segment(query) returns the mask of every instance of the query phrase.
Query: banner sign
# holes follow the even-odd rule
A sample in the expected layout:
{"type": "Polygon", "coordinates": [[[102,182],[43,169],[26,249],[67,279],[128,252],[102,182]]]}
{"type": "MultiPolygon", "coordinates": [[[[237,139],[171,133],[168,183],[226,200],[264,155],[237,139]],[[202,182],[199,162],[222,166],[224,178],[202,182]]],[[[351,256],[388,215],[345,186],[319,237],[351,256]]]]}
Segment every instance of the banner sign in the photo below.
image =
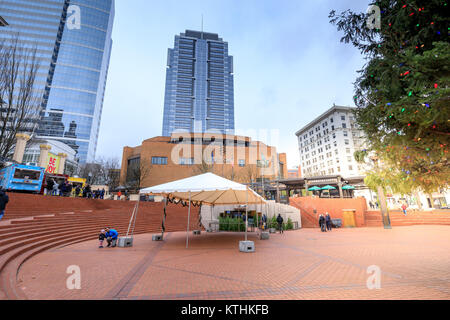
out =
{"type": "Polygon", "coordinates": [[[49,152],[48,155],[48,162],[46,172],[54,174],[57,174],[58,172],[60,160],[60,157],[54,154],[49,152]]]}

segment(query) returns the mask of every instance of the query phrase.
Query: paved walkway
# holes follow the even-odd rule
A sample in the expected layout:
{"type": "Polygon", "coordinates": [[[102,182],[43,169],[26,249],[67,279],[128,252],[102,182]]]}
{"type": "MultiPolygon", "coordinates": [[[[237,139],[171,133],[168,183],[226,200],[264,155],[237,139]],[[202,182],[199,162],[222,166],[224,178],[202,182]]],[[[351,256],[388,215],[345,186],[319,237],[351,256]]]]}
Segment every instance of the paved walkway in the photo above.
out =
{"type": "Polygon", "coordinates": [[[220,233],[190,236],[190,249],[185,248],[186,233],[170,233],[164,242],[153,242],[150,235],[136,235],[133,248],[97,248],[97,241],[92,241],[44,252],[25,262],[18,275],[20,286],[29,299],[450,299],[450,226],[411,226],[391,229],[374,228],[339,229],[324,233],[317,229],[305,229],[272,235],[269,241],[259,241],[254,234],[248,238],[255,241],[256,253],[239,253],[238,243],[244,236],[240,234],[220,233]],[[81,272],[81,290],[70,290],[66,289],[67,269],[71,265],[79,265],[81,272]],[[381,289],[369,290],[366,285],[368,277],[367,267],[375,264],[381,268],[381,289]]]}

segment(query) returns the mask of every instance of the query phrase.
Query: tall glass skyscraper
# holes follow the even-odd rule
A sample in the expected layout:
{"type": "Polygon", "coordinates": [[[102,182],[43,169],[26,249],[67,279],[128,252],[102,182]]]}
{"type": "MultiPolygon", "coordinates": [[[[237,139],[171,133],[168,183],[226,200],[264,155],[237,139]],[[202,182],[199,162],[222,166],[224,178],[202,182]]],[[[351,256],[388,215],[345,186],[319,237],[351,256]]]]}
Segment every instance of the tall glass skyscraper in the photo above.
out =
{"type": "Polygon", "coordinates": [[[174,48],[168,50],[168,65],[166,76],[165,98],[162,136],[169,136],[176,130],[180,130],[192,132],[203,132],[207,131],[214,132],[230,133],[234,132],[234,91],[233,68],[233,57],[228,54],[228,43],[223,41],[217,34],[187,30],[185,32],[175,36],[174,48]]]}
{"type": "Polygon", "coordinates": [[[18,33],[20,42],[28,46],[37,48],[37,53],[41,63],[40,71],[36,79],[36,85],[43,93],[43,98],[41,120],[36,134],[39,138],[59,140],[69,145],[77,151],[81,163],[93,160],[95,157],[105,89],[112,44],[112,33],[115,0],[0,0],[0,13],[10,24],[0,32],[0,40],[18,33]],[[81,21],[76,21],[78,16],[81,21]],[[74,23],[81,22],[78,26],[74,23]]]}

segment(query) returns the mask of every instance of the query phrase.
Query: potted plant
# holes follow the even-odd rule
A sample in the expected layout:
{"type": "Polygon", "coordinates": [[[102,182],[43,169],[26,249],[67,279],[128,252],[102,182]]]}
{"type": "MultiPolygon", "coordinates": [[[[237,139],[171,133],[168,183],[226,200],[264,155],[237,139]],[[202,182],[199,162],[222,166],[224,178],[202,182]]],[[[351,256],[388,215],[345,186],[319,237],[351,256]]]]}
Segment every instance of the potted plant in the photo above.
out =
{"type": "Polygon", "coordinates": [[[275,233],[276,231],[276,229],[278,225],[278,223],[276,219],[276,218],[275,214],[270,221],[269,224],[270,227],[269,232],[271,233],[275,233]]]}

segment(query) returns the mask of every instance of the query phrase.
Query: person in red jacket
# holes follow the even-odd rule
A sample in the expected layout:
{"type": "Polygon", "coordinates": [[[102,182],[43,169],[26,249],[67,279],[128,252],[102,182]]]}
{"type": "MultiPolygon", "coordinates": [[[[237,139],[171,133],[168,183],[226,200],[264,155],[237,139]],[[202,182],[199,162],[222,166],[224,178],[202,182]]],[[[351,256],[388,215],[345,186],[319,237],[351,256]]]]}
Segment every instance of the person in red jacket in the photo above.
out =
{"type": "Polygon", "coordinates": [[[407,207],[406,204],[403,204],[402,207],[401,207],[405,216],[407,215],[407,210],[406,212],[407,207]]]}

